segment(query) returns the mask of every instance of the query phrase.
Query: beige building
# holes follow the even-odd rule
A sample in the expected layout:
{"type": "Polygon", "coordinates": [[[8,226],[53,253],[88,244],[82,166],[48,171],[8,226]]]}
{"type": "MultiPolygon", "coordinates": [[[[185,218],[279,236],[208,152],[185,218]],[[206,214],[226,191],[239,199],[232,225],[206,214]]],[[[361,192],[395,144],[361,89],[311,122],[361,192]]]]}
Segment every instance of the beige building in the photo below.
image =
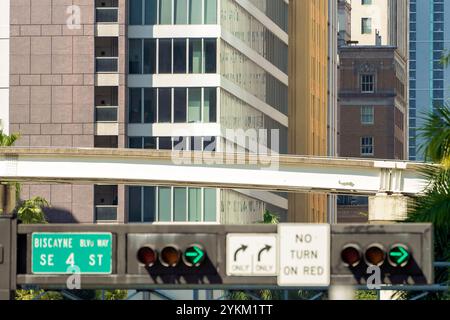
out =
{"type": "MultiPolygon", "coordinates": [[[[328,114],[328,64],[329,50],[328,35],[328,19],[329,9],[327,1],[315,0],[311,1],[290,1],[289,10],[289,30],[290,36],[289,49],[289,74],[290,78],[289,89],[289,154],[327,156],[327,138],[328,132],[327,128],[328,114]]],[[[289,222],[327,222],[327,199],[326,195],[289,194],[289,222]]]]}
{"type": "Polygon", "coordinates": [[[350,0],[351,10],[351,41],[357,41],[359,45],[387,45],[389,40],[388,21],[389,16],[388,11],[388,0],[350,0]]]}

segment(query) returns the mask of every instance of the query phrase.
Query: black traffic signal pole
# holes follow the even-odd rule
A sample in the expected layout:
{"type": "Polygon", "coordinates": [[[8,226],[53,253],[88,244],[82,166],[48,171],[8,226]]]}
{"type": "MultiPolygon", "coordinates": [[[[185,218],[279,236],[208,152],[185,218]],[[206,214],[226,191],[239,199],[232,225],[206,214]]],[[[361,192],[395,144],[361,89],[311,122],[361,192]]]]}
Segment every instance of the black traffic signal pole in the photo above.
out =
{"type": "MultiPolygon", "coordinates": [[[[113,234],[112,275],[80,275],[82,289],[139,289],[143,290],[160,289],[243,289],[247,290],[263,288],[283,289],[278,287],[276,277],[235,277],[226,275],[226,234],[231,233],[257,233],[262,234],[277,233],[277,225],[237,225],[233,226],[221,225],[144,225],[140,224],[104,225],[49,224],[45,225],[16,225],[16,220],[9,216],[0,216],[0,243],[3,253],[0,265],[0,299],[7,299],[11,297],[11,291],[19,287],[37,287],[47,289],[67,289],[67,280],[70,275],[40,275],[32,274],[31,265],[31,240],[33,232],[72,233],[107,232],[113,234]],[[144,267],[138,267],[137,248],[148,243],[152,239],[156,239],[154,243],[166,239],[183,242],[184,246],[196,242],[203,245],[211,264],[208,268],[203,265],[195,269],[170,269],[164,270],[156,268],[157,276],[151,272],[143,272],[144,267]],[[176,270],[187,273],[181,277],[176,276],[176,270]]],[[[361,289],[367,288],[364,283],[356,280],[365,271],[361,269],[351,270],[339,266],[341,247],[350,241],[363,243],[368,239],[379,237],[381,242],[394,238],[417,247],[413,256],[417,261],[424,278],[416,282],[404,282],[387,286],[383,285],[382,289],[413,290],[444,290],[444,286],[431,286],[433,275],[432,269],[433,257],[431,225],[421,224],[365,225],[331,225],[331,283],[353,285],[361,289]]],[[[308,288],[312,290],[327,290],[323,288],[308,288]]]]}
{"type": "Polygon", "coordinates": [[[10,215],[0,215],[0,300],[9,300],[13,298],[13,292],[16,288],[16,263],[17,241],[17,221],[10,215]]]}

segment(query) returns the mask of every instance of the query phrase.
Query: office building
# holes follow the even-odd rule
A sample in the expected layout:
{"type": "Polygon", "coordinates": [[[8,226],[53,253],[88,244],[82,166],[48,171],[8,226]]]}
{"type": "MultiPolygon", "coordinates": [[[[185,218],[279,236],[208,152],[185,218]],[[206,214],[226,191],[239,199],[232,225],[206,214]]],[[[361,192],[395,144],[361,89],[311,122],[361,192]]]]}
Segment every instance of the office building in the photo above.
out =
{"type": "Polygon", "coordinates": [[[420,135],[420,129],[424,123],[424,116],[432,112],[435,107],[445,105],[449,100],[450,76],[450,70],[442,65],[440,60],[444,53],[450,49],[450,2],[442,0],[429,0],[425,1],[409,0],[410,25],[409,32],[409,159],[419,161],[424,160],[423,149],[424,142],[420,135]]]}
{"type": "MultiPolygon", "coordinates": [[[[0,30],[0,44],[4,49],[9,43],[9,51],[10,71],[1,65],[1,100],[10,99],[0,114],[6,131],[20,133],[19,146],[136,148],[225,151],[227,144],[237,145],[226,139],[226,130],[277,129],[279,134],[279,153],[287,153],[288,117],[288,3],[283,0],[127,0],[66,1],[60,0],[22,0],[18,1],[2,1],[2,8],[10,12],[10,23],[0,30]]],[[[22,197],[43,196],[53,204],[48,213],[50,222],[99,223],[134,222],[147,223],[191,222],[196,223],[251,223],[261,221],[266,210],[280,213],[286,220],[287,198],[279,194],[264,192],[150,186],[146,187],[66,185],[23,185],[22,197]]],[[[277,146],[261,141],[273,149],[277,146]]]]}

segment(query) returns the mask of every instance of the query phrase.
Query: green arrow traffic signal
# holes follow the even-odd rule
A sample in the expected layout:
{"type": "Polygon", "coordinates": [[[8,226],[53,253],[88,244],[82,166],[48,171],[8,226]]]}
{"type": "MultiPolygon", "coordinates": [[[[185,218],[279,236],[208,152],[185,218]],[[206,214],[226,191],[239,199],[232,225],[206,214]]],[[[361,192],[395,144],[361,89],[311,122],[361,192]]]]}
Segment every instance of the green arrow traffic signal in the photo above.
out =
{"type": "Polygon", "coordinates": [[[201,246],[197,245],[193,245],[185,250],[184,257],[185,263],[190,266],[199,266],[203,261],[205,257],[205,252],[201,246]]]}
{"type": "Polygon", "coordinates": [[[409,261],[411,255],[408,248],[406,246],[402,245],[395,245],[390,249],[389,254],[389,259],[392,265],[398,267],[402,267],[406,265],[409,261]]]}

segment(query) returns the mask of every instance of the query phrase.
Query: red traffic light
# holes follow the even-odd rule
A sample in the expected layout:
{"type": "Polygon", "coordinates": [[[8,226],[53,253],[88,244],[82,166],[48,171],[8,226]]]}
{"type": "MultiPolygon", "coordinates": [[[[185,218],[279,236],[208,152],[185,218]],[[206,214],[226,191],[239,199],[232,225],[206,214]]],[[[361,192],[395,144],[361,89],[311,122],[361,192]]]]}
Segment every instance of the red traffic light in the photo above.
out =
{"type": "Polygon", "coordinates": [[[380,266],[384,263],[386,255],[385,251],[381,245],[376,244],[372,244],[366,249],[365,254],[365,259],[368,265],[380,266]]]}
{"type": "Polygon", "coordinates": [[[153,266],[157,259],[157,252],[151,248],[147,246],[139,249],[137,256],[138,261],[143,264],[147,267],[149,267],[153,266]]]}
{"type": "Polygon", "coordinates": [[[361,259],[361,251],[359,247],[357,245],[353,244],[348,244],[350,245],[345,246],[341,252],[341,259],[347,266],[351,267],[355,267],[360,263],[361,259]]]}

